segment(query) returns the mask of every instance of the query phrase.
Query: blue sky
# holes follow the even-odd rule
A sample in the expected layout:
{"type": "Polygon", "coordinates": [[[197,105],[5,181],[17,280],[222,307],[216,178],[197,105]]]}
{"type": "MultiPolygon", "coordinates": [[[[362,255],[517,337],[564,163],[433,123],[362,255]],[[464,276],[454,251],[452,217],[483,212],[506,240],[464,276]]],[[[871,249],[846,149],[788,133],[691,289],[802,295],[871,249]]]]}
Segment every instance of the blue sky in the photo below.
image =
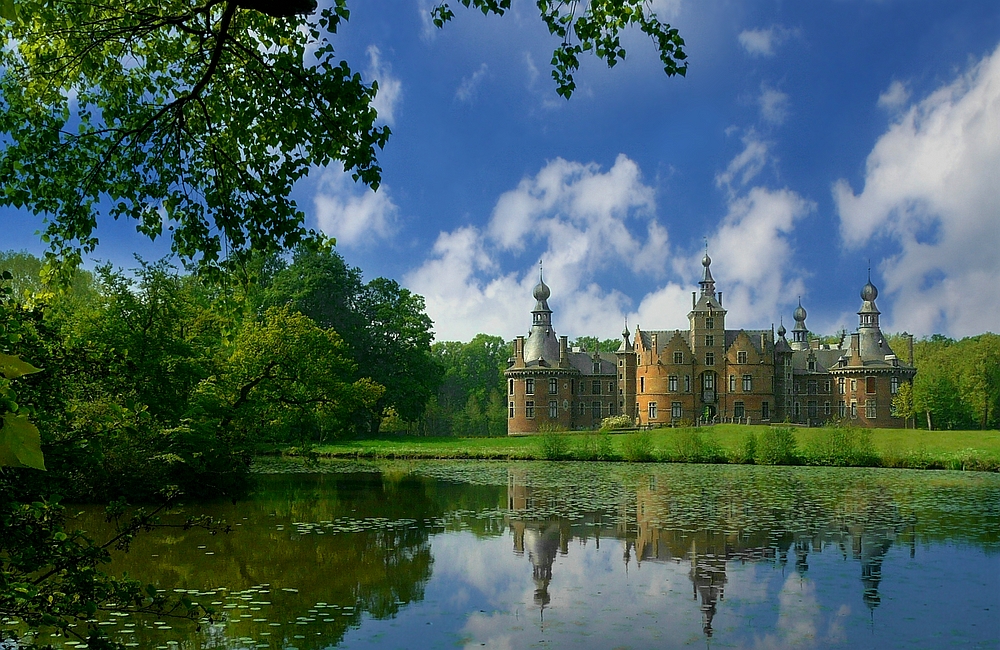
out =
{"type": "MultiPolygon", "coordinates": [[[[787,327],[799,295],[807,311],[810,330],[825,333],[854,328],[869,259],[886,330],[961,336],[1000,329],[1000,7],[994,0],[941,2],[898,1],[730,2],[655,0],[656,13],[682,31],[691,65],[686,78],[664,76],[651,44],[637,32],[626,35],[627,60],[610,70],[593,57],[584,60],[571,101],[558,97],[547,66],[553,45],[532,3],[516,0],[509,15],[498,19],[456,7],[456,19],[441,31],[428,24],[429,1],[351,2],[352,16],[333,41],[340,55],[381,87],[377,108],[394,133],[382,155],[383,185],[377,194],[356,185],[338,169],[318,169],[294,191],[312,226],[338,238],[339,251],[369,277],[388,276],[424,295],[439,340],[468,339],[479,331],[510,337],[527,330],[538,260],[543,259],[558,334],[610,337],[620,333],[624,318],[647,329],[684,328],[706,237],[731,327],[766,328],[784,318],[787,327]]],[[[132,225],[100,222],[101,245],[94,257],[129,266],[133,252],[156,258],[168,250],[135,234],[132,225]]],[[[41,252],[40,219],[9,210],[0,214],[1,247],[41,252]]]]}

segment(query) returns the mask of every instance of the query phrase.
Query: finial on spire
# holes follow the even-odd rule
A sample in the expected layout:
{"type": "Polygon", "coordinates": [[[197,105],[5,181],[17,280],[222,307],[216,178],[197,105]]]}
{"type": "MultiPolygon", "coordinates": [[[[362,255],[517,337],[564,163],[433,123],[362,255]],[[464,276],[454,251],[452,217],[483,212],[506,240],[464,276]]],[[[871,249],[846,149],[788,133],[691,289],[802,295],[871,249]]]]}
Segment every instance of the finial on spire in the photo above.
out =
{"type": "Polygon", "coordinates": [[[543,276],[543,274],[542,276],[543,268],[543,264],[541,258],[539,261],[539,281],[541,284],[543,276]]]}

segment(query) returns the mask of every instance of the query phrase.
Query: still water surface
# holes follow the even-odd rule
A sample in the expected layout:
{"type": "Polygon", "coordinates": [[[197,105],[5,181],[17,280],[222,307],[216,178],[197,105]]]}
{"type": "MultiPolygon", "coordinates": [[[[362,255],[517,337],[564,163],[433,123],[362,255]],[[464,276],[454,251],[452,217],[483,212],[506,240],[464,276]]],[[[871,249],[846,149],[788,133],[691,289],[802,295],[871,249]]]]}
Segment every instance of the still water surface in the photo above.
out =
{"type": "MultiPolygon", "coordinates": [[[[221,622],[200,628],[174,622],[107,616],[108,632],[140,648],[565,648],[672,648],[676,647],[805,648],[1000,648],[1000,475],[948,472],[685,465],[639,465],[584,463],[387,462],[383,463],[269,461],[260,468],[258,492],[245,502],[196,508],[229,521],[232,533],[212,536],[204,531],[160,530],[144,536],[113,567],[169,590],[187,590],[193,599],[225,613],[221,622]]],[[[92,531],[102,524],[92,513],[80,523],[92,531]]]]}

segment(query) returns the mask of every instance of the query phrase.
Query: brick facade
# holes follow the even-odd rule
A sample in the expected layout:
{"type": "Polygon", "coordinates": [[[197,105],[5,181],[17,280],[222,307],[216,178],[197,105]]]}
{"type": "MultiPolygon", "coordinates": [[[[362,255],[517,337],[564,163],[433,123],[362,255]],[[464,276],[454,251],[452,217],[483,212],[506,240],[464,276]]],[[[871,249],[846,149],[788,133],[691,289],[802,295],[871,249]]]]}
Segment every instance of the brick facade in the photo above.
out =
{"type": "Polygon", "coordinates": [[[568,350],[566,337],[555,338],[547,301],[550,289],[540,280],[534,291],[536,303],[529,337],[517,337],[507,372],[509,434],[535,433],[546,430],[595,428],[605,416],[625,414],[641,427],[725,421],[752,423],[786,422],[813,425],[843,420],[866,427],[902,427],[903,420],[893,415],[890,401],[900,385],[913,380],[912,345],[908,364],[900,361],[887,344],[879,328],[875,286],[869,281],[861,291],[863,302],[858,329],[846,347],[844,338],[834,347],[812,339],[805,325],[806,311],[800,304],[794,312],[793,341],[787,342],[785,328],[762,330],[726,329],[722,293],[717,293],[706,253],[700,292],[693,292],[688,330],[644,330],[637,326],[631,339],[627,329],[622,334],[622,342],[616,353],[568,350]]]}

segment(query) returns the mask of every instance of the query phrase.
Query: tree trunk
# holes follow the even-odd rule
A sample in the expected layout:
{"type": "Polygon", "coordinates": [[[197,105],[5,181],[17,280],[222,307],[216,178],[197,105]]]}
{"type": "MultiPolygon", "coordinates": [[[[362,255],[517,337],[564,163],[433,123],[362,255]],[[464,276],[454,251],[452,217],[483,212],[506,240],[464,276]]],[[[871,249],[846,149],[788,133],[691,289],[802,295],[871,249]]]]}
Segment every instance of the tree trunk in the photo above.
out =
{"type": "Polygon", "coordinates": [[[927,420],[928,430],[933,430],[932,425],[931,415],[929,410],[927,410],[926,412],[925,410],[927,420]]]}

